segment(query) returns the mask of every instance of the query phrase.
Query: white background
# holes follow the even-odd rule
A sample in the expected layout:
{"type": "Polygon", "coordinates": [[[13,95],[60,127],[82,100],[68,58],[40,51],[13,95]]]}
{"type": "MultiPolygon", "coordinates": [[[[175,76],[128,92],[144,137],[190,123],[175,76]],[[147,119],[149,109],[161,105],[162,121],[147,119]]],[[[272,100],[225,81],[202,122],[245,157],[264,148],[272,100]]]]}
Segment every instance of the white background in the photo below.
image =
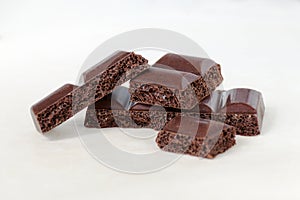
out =
{"type": "Polygon", "coordinates": [[[63,1],[59,0],[45,1],[32,1],[0,0],[0,89],[1,93],[0,116],[0,199],[132,199],[299,199],[300,173],[300,127],[299,123],[300,71],[299,61],[300,47],[300,0],[273,0],[261,1],[257,0],[191,1],[139,1],[63,1]],[[83,147],[74,132],[71,121],[66,123],[52,132],[53,137],[45,137],[38,134],[34,128],[29,112],[30,106],[47,94],[67,82],[74,83],[79,69],[87,56],[102,42],[114,35],[134,29],[147,27],[163,28],[179,32],[191,38],[204,48],[211,57],[221,64],[225,80],[223,85],[227,89],[238,87],[250,87],[263,92],[266,107],[266,111],[262,135],[250,138],[238,137],[236,146],[213,160],[206,160],[185,156],[171,166],[157,173],[142,175],[134,175],[119,173],[103,166],[93,159],[83,147]]]}

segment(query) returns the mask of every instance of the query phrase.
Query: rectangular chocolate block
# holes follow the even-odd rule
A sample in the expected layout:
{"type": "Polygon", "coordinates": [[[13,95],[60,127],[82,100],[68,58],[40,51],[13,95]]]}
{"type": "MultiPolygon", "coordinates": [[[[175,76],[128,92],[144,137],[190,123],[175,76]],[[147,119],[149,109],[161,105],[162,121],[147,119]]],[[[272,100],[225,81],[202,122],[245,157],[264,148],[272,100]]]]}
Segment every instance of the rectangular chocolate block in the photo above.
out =
{"type": "MultiPolygon", "coordinates": [[[[90,128],[106,128],[111,127],[134,128],[155,128],[152,126],[158,125],[162,126],[167,121],[164,121],[165,116],[162,112],[165,108],[154,106],[139,104],[130,101],[130,95],[127,87],[119,86],[111,93],[107,95],[103,98],[98,101],[94,104],[90,105],[87,109],[84,126],[90,128]],[[160,123],[155,123],[157,121],[160,123]],[[143,109],[146,108],[146,110],[143,109]]],[[[180,112],[180,110],[172,108],[166,108],[168,110],[167,115],[171,114],[168,119],[174,118],[173,114],[174,115],[180,112]]],[[[163,127],[161,127],[156,130],[159,130],[163,127]]]]}
{"type": "Polygon", "coordinates": [[[167,54],[154,64],[151,68],[130,81],[130,86],[131,100],[134,102],[153,105],[160,105],[164,107],[169,107],[183,109],[192,109],[195,105],[206,97],[210,95],[213,90],[222,82],[223,78],[220,70],[220,66],[211,60],[201,58],[172,54],[167,54]]]}
{"type": "Polygon", "coordinates": [[[153,105],[160,105],[165,107],[169,107],[187,109],[191,109],[209,93],[204,92],[203,87],[199,87],[202,83],[202,79],[198,76],[190,73],[153,67],[146,71],[142,74],[135,78],[130,81],[130,85],[131,101],[136,102],[153,105]]]}
{"type": "Polygon", "coordinates": [[[186,154],[194,156],[209,158],[213,158],[217,155],[224,152],[235,144],[235,128],[231,126],[218,122],[211,120],[204,119],[192,117],[181,116],[177,116],[170,121],[166,125],[158,134],[156,140],[158,147],[165,151],[182,154],[186,154]]]}
{"type": "Polygon", "coordinates": [[[262,95],[260,92],[251,89],[239,88],[238,88],[227,91],[214,91],[211,96],[206,98],[191,110],[184,110],[168,108],[155,108],[158,107],[144,104],[135,104],[130,109],[131,116],[135,123],[144,126],[142,127],[152,128],[156,130],[159,130],[163,128],[167,122],[177,116],[191,116],[206,119],[211,119],[223,122],[227,124],[235,127],[238,135],[251,136],[258,135],[261,131],[264,112],[265,111],[262,95]]]}
{"type": "Polygon", "coordinates": [[[111,127],[134,128],[138,128],[138,127],[131,118],[130,115],[129,110],[133,103],[130,100],[130,95],[127,87],[119,86],[111,93],[107,95],[103,98],[96,102],[96,103],[89,106],[86,112],[85,122],[84,123],[85,127],[92,128],[107,128],[111,127]]]}
{"type": "Polygon", "coordinates": [[[217,113],[221,100],[221,95],[219,94],[224,91],[217,91],[212,92],[211,96],[206,98],[197,104],[194,108],[190,109],[181,109],[183,110],[173,108],[163,107],[138,103],[134,104],[130,109],[130,113],[133,120],[138,124],[143,125],[143,127],[151,128],[157,130],[161,130],[165,125],[168,122],[172,119],[177,116],[188,116],[199,117],[205,119],[214,119],[214,115],[211,113],[217,113]]]}
{"type": "Polygon", "coordinates": [[[211,91],[215,89],[218,85],[220,85],[223,80],[223,78],[221,72],[221,68],[219,64],[212,60],[208,58],[195,57],[191,56],[174,54],[175,53],[168,53],[158,60],[153,66],[155,67],[174,70],[188,72],[202,77],[209,91],[211,91]]]}
{"type": "Polygon", "coordinates": [[[129,111],[130,113],[131,118],[134,122],[136,124],[142,127],[147,128],[151,128],[155,130],[161,130],[167,122],[168,122],[175,117],[180,115],[181,110],[179,109],[165,107],[161,107],[156,105],[150,105],[137,103],[132,105],[129,111]]]}
{"type": "Polygon", "coordinates": [[[218,114],[219,120],[224,120],[225,123],[230,125],[236,127],[237,134],[245,136],[254,136],[260,134],[261,132],[265,107],[262,95],[261,93],[255,90],[243,88],[237,88],[239,89],[234,89],[223,92],[223,102],[218,114]]]}
{"type": "Polygon", "coordinates": [[[44,133],[52,129],[65,121],[86,107],[94,103],[102,98],[106,95],[112,92],[115,87],[122,84],[128,80],[134,77],[149,67],[145,58],[132,52],[119,51],[108,57],[105,61],[100,63],[83,74],[85,81],[84,85],[76,86],[68,84],[62,87],[42,100],[31,107],[31,113],[37,129],[39,132],[44,133]]]}
{"type": "Polygon", "coordinates": [[[189,110],[183,110],[172,108],[164,107],[160,107],[155,105],[151,106],[151,105],[137,103],[133,105],[130,109],[130,115],[133,121],[137,124],[145,128],[151,128],[155,130],[161,130],[165,125],[167,123],[174,118],[178,116],[191,116],[206,119],[211,119],[213,114],[205,112],[201,112],[204,110],[193,109],[189,110]]]}

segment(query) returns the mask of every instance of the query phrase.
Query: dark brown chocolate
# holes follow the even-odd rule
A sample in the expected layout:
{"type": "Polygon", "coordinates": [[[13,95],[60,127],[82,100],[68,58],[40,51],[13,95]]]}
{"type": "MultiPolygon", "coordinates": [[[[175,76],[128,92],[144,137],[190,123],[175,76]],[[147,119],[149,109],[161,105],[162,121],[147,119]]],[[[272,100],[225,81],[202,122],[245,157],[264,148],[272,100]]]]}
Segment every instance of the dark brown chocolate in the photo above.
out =
{"type": "Polygon", "coordinates": [[[79,86],[77,86],[70,84],[65,84],[65,85],[55,91],[31,107],[31,114],[36,128],[40,133],[44,132],[52,126],[52,124],[60,124],[65,121],[69,118],[73,116],[72,109],[72,92],[79,86]]]}
{"type": "Polygon", "coordinates": [[[181,71],[192,73],[196,75],[198,75],[202,77],[210,91],[214,90],[218,85],[220,85],[223,80],[223,78],[221,72],[221,68],[219,64],[212,60],[207,58],[196,57],[184,55],[180,55],[171,53],[168,53],[157,61],[153,66],[156,67],[181,71]]]}
{"type": "Polygon", "coordinates": [[[130,108],[130,112],[131,116],[135,123],[147,128],[151,128],[157,130],[161,130],[165,125],[168,122],[175,117],[180,115],[185,116],[189,116],[200,117],[204,119],[212,119],[212,113],[216,113],[221,103],[221,98],[220,93],[223,91],[214,91],[210,97],[206,98],[198,104],[192,109],[181,109],[183,110],[173,108],[163,107],[150,105],[138,103],[134,105],[130,108]]]}
{"type": "Polygon", "coordinates": [[[130,52],[121,51],[117,51],[115,52],[101,61],[97,64],[90,68],[86,71],[82,73],[82,77],[84,78],[84,82],[87,82],[92,78],[104,72],[110,66],[127,56],[130,52]]]}
{"type": "MultiPolygon", "coordinates": [[[[154,120],[159,120],[158,125],[165,124],[166,120],[164,122],[164,115],[162,112],[165,108],[158,106],[154,106],[139,104],[134,103],[130,101],[130,95],[127,88],[122,86],[118,86],[112,93],[107,95],[103,98],[94,104],[89,106],[86,113],[85,122],[85,126],[89,128],[107,128],[111,127],[134,128],[153,128],[154,120]],[[152,123],[149,125],[150,121],[152,123]]],[[[172,111],[177,113],[181,111],[173,108],[167,108],[165,109],[171,113],[172,111]]],[[[158,127],[157,130],[161,130],[158,127]]]]}
{"type": "Polygon", "coordinates": [[[223,80],[221,73],[220,65],[209,59],[173,54],[166,54],[152,66],[149,70],[130,81],[130,85],[131,101],[153,105],[160,105],[166,107],[170,107],[182,109],[191,109],[199,102],[211,94],[211,93],[223,80]]]}
{"type": "Polygon", "coordinates": [[[122,109],[113,109],[106,103],[115,102],[111,99],[111,95],[108,95],[109,100],[107,101],[106,98],[97,102],[94,109],[93,105],[89,106],[86,118],[86,126],[95,128],[104,127],[103,122],[105,120],[110,121],[112,125],[106,125],[105,127],[112,127],[117,126],[114,122],[115,118],[119,119],[118,121],[119,126],[129,128],[138,127],[151,128],[157,130],[161,130],[167,122],[178,116],[190,116],[205,119],[210,119],[222,122],[235,127],[238,135],[251,136],[258,135],[261,131],[264,112],[264,105],[261,93],[252,89],[238,88],[226,91],[214,91],[211,96],[202,101],[192,109],[188,110],[183,110],[161,106],[136,103],[130,103],[129,94],[127,88],[123,88],[120,93],[116,93],[116,98],[119,94],[122,97],[127,96],[122,101],[122,109]],[[116,110],[114,116],[112,110],[116,110]],[[119,110],[127,110],[125,111],[117,111],[119,110]]]}
{"type": "Polygon", "coordinates": [[[166,108],[154,111],[151,109],[151,105],[139,104],[134,105],[130,110],[132,119],[138,124],[157,130],[159,130],[163,128],[165,124],[175,117],[180,115],[198,117],[206,119],[211,119],[223,122],[227,124],[236,127],[237,135],[251,136],[258,135],[261,131],[264,112],[265,109],[262,96],[260,92],[254,90],[241,88],[224,91],[214,91],[211,96],[201,102],[191,110],[183,110],[166,108]]]}
{"type": "Polygon", "coordinates": [[[149,67],[145,58],[132,52],[127,52],[119,51],[114,54],[104,61],[100,63],[83,74],[85,82],[82,86],[65,85],[57,91],[46,97],[46,98],[32,106],[31,111],[38,131],[43,133],[52,129],[65,121],[86,107],[94,103],[102,98],[106,95],[112,92],[115,87],[138,75],[140,73],[149,67]]]}
{"type": "Polygon", "coordinates": [[[119,86],[111,93],[107,95],[103,98],[98,101],[94,104],[89,106],[86,112],[85,122],[84,123],[85,127],[92,128],[107,128],[114,127],[133,128],[137,127],[130,117],[129,109],[132,103],[130,101],[130,95],[127,87],[119,86]]]}
{"type": "Polygon", "coordinates": [[[222,153],[231,147],[235,144],[235,128],[231,126],[218,122],[211,120],[204,119],[192,117],[181,116],[177,116],[167,123],[165,127],[159,132],[157,137],[156,142],[160,148],[166,151],[176,153],[184,154],[188,154],[194,156],[209,158],[214,158],[218,154],[222,153]]]}
{"type": "Polygon", "coordinates": [[[155,105],[151,106],[151,105],[142,104],[138,103],[132,106],[129,111],[132,119],[135,123],[136,124],[141,126],[142,127],[147,128],[151,128],[157,130],[161,130],[166,123],[176,116],[180,114],[181,110],[179,109],[163,107],[155,105]]]}
{"type": "Polygon", "coordinates": [[[200,101],[205,97],[209,95],[209,91],[201,77],[194,74],[185,72],[165,69],[153,67],[151,68],[130,81],[130,87],[129,91],[131,94],[131,100],[135,102],[153,105],[160,105],[165,107],[169,107],[185,109],[191,109],[200,101]]]}
{"type": "Polygon", "coordinates": [[[223,93],[223,100],[222,105],[219,112],[219,116],[220,120],[224,120],[225,123],[236,127],[237,134],[247,136],[254,136],[260,134],[261,132],[265,107],[262,95],[261,93],[255,90],[243,88],[233,89],[223,93]]]}

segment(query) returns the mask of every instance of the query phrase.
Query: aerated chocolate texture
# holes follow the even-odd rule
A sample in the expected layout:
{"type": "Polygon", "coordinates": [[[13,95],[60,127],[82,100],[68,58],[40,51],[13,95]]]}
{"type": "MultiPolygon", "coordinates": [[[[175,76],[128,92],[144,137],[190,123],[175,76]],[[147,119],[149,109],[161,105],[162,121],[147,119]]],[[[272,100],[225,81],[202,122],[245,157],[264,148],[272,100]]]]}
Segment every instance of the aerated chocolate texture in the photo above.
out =
{"type": "Polygon", "coordinates": [[[180,110],[171,108],[164,108],[158,106],[154,106],[139,104],[130,101],[130,95],[127,88],[122,86],[118,86],[112,93],[107,95],[103,98],[95,103],[89,106],[86,112],[85,122],[84,123],[85,127],[92,128],[107,128],[111,127],[134,128],[152,128],[156,130],[160,130],[162,128],[155,128],[155,125],[160,126],[164,124],[171,119],[174,118],[175,113],[179,115],[180,110]],[[170,111],[164,114],[163,110],[167,109],[166,110],[170,111]],[[144,110],[145,107],[148,110],[144,110]]]}
{"type": "Polygon", "coordinates": [[[214,91],[210,97],[208,97],[202,101],[191,110],[170,109],[166,108],[163,110],[154,112],[150,110],[151,105],[141,104],[135,104],[130,110],[132,119],[138,124],[144,124],[144,126],[158,130],[162,129],[166,123],[176,116],[191,116],[206,119],[211,119],[222,122],[235,127],[238,135],[253,136],[260,134],[262,126],[263,118],[265,109],[262,94],[259,92],[251,89],[241,88],[238,88],[226,91],[214,91]],[[150,118],[150,114],[155,117],[150,118]]]}
{"type": "Polygon", "coordinates": [[[222,82],[223,78],[221,74],[220,65],[209,59],[172,54],[167,54],[154,64],[151,68],[130,81],[130,85],[131,101],[152,105],[160,105],[166,107],[170,107],[184,109],[192,109],[195,105],[206,97],[210,95],[213,90],[222,82]]]}
{"type": "Polygon", "coordinates": [[[107,128],[112,127],[133,128],[137,128],[142,126],[136,125],[130,116],[129,109],[133,103],[130,100],[130,95],[127,88],[122,86],[118,86],[114,91],[95,103],[89,106],[86,112],[85,122],[84,123],[85,127],[92,128],[107,128]]]}
{"type": "Polygon", "coordinates": [[[262,95],[260,92],[253,90],[243,88],[245,89],[233,89],[228,91],[223,94],[225,101],[222,102],[222,106],[219,111],[219,120],[223,120],[225,118],[224,123],[228,124],[236,127],[237,134],[247,136],[252,136],[260,134],[262,126],[264,113],[265,111],[265,107],[262,95]]]}
{"type": "Polygon", "coordinates": [[[130,87],[129,91],[131,94],[131,101],[138,102],[153,105],[160,105],[166,107],[170,107],[186,109],[192,108],[208,94],[205,89],[201,86],[202,82],[201,77],[195,75],[190,73],[177,71],[151,67],[149,70],[130,81],[130,87]]]}
{"type": "Polygon", "coordinates": [[[238,88],[226,91],[215,91],[208,97],[195,106],[193,109],[187,110],[183,110],[172,108],[130,102],[130,95],[127,88],[122,87],[115,92],[115,98],[111,98],[111,94],[96,103],[94,107],[91,105],[88,109],[85,121],[85,126],[96,128],[112,127],[116,126],[115,118],[118,122],[119,127],[128,128],[135,128],[139,127],[150,128],[157,130],[161,130],[167,122],[178,116],[190,116],[205,119],[211,119],[222,122],[235,127],[238,135],[251,136],[260,134],[264,112],[264,103],[261,93],[252,89],[238,88]],[[123,104],[122,109],[119,108],[114,110],[110,107],[106,106],[107,102],[118,105],[123,104]],[[114,103],[119,95],[118,104],[114,103]]]}
{"type": "Polygon", "coordinates": [[[180,55],[171,53],[168,53],[158,60],[153,66],[155,67],[173,70],[182,71],[195,74],[201,76],[205,82],[205,83],[210,91],[214,90],[223,80],[223,78],[221,74],[221,68],[219,64],[212,60],[207,58],[196,57],[184,55],[180,55]]]}
{"type": "Polygon", "coordinates": [[[45,133],[67,120],[84,108],[88,107],[84,123],[85,127],[94,128],[120,127],[125,128],[151,128],[159,131],[156,140],[157,145],[165,151],[207,158],[212,158],[232,147],[235,143],[235,134],[251,136],[260,134],[265,108],[261,92],[249,89],[239,88],[226,91],[214,90],[223,81],[220,65],[210,59],[173,54],[167,54],[150,67],[147,60],[141,56],[131,52],[118,51],[86,71],[82,74],[83,84],[79,86],[66,84],[42,100],[31,107],[31,113],[38,131],[45,133]],[[119,86],[128,80],[130,80],[130,89],[119,86]]]}
{"type": "Polygon", "coordinates": [[[128,52],[118,51],[94,67],[84,73],[83,76],[85,83],[81,86],[76,86],[68,84],[62,87],[39,102],[32,106],[31,111],[37,130],[43,133],[52,129],[65,121],[86,107],[92,104],[106,95],[112,92],[115,87],[134,77],[149,67],[145,58],[132,52],[128,52]]]}
{"type": "Polygon", "coordinates": [[[188,154],[194,156],[209,158],[213,158],[217,155],[224,152],[235,144],[235,128],[231,126],[218,122],[210,120],[197,118],[193,117],[183,117],[177,116],[167,123],[165,127],[159,132],[157,137],[156,142],[161,149],[165,151],[176,153],[184,154],[188,154]]]}

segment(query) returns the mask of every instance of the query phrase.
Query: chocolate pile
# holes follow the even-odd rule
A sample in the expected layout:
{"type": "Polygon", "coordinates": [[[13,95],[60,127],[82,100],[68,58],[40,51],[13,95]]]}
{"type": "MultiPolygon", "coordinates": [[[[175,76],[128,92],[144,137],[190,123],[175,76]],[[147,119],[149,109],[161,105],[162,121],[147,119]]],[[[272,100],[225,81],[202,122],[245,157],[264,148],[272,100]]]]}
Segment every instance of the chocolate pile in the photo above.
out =
{"type": "Polygon", "coordinates": [[[227,90],[214,90],[222,83],[221,66],[210,59],[180,55],[170,53],[165,55],[150,67],[147,60],[140,55],[130,52],[118,51],[82,74],[84,82],[81,86],[66,84],[39,102],[32,106],[31,111],[37,130],[42,133],[48,132],[88,106],[84,123],[85,127],[94,128],[120,127],[125,128],[150,128],[159,131],[156,140],[157,146],[166,151],[203,157],[212,158],[228,149],[235,144],[235,135],[252,136],[260,134],[264,112],[264,105],[261,93],[252,89],[238,88],[227,90]],[[126,88],[121,85],[130,79],[130,87],[126,88]]]}

